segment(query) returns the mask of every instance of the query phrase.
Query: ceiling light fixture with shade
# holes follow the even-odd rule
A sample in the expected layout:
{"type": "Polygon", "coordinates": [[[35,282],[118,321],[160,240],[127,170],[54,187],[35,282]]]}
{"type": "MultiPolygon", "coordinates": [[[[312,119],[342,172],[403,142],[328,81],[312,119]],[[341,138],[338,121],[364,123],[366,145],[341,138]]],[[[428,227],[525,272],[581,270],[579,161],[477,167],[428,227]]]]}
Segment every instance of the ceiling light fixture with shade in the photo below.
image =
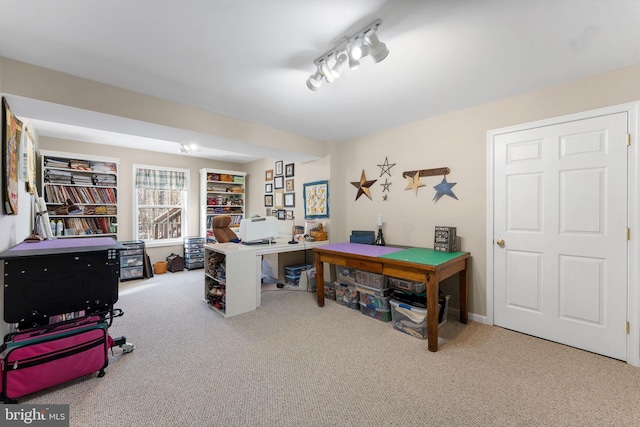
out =
{"type": "Polygon", "coordinates": [[[329,83],[334,82],[336,78],[340,77],[345,64],[348,64],[350,69],[356,69],[360,64],[360,60],[367,56],[371,56],[372,60],[376,63],[380,62],[388,56],[389,51],[385,43],[381,42],[378,37],[377,31],[382,22],[379,18],[351,36],[345,36],[341,38],[336,42],[335,47],[314,60],[317,69],[315,73],[308,78],[306,83],[308,88],[313,91],[317,91],[321,86],[323,78],[329,83]]]}

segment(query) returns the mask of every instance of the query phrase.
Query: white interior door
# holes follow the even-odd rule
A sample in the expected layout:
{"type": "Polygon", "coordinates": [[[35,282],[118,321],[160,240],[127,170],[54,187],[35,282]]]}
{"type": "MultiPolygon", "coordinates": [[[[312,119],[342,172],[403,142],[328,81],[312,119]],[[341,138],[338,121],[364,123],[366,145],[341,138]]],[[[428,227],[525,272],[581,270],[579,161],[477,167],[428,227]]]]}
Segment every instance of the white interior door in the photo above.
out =
{"type": "Polygon", "coordinates": [[[494,321],[496,325],[626,361],[627,281],[627,151],[627,113],[618,113],[497,135],[494,140],[494,321]]]}

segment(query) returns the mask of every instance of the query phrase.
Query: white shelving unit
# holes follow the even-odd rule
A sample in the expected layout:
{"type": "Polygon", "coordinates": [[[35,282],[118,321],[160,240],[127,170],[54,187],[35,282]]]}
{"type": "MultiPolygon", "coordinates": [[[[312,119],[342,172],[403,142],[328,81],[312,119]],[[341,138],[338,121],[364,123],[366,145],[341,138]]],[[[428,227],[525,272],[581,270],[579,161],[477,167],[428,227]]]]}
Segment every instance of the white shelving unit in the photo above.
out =
{"type": "Polygon", "coordinates": [[[200,171],[200,235],[206,238],[206,243],[211,243],[215,241],[212,232],[212,218],[218,215],[230,215],[232,218],[231,228],[237,232],[240,222],[244,218],[245,210],[245,183],[246,173],[242,172],[202,168],[200,171]]]}
{"type": "Polygon", "coordinates": [[[118,175],[119,159],[60,152],[41,150],[41,194],[45,201],[49,215],[50,220],[63,223],[63,233],[57,238],[69,238],[107,236],[117,237],[118,211],[118,175]],[[81,209],[75,213],[64,212],[64,205],[69,200],[81,209]]]}
{"type": "Polygon", "coordinates": [[[205,245],[205,256],[204,267],[205,271],[204,284],[204,299],[212,309],[220,313],[225,317],[229,317],[251,311],[256,309],[256,272],[255,268],[256,258],[256,251],[252,248],[236,243],[218,243],[205,245]]]}

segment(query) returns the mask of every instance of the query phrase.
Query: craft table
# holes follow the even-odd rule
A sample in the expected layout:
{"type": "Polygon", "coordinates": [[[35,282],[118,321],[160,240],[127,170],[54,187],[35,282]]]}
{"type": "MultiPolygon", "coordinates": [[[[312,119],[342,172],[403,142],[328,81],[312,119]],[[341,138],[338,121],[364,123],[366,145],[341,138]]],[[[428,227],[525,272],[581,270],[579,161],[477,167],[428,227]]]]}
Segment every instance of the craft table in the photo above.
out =
{"type": "Polygon", "coordinates": [[[327,263],[371,272],[413,281],[426,283],[427,305],[427,322],[428,350],[434,352],[438,350],[438,304],[439,282],[459,272],[459,291],[460,323],[468,323],[468,294],[469,260],[470,254],[466,252],[457,252],[447,253],[425,248],[401,248],[350,243],[339,243],[313,248],[315,254],[318,307],[324,307],[324,278],[323,263],[327,263]]]}

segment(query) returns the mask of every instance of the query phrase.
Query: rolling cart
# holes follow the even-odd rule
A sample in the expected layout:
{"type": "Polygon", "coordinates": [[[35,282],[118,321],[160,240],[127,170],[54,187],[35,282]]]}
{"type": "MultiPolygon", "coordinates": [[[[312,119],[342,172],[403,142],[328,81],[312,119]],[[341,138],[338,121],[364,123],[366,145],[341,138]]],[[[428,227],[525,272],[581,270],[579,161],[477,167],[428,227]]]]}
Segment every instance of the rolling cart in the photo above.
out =
{"type": "Polygon", "coordinates": [[[21,243],[0,254],[0,272],[3,279],[3,292],[2,317],[12,330],[5,336],[0,351],[0,396],[5,403],[10,403],[23,396],[85,375],[96,373],[102,377],[108,364],[109,350],[116,346],[120,346],[125,354],[136,348],[123,337],[112,338],[107,331],[114,319],[123,315],[123,310],[113,308],[118,299],[119,268],[119,251],[125,247],[111,237],[89,237],[74,239],[57,239],[21,243]]]}

